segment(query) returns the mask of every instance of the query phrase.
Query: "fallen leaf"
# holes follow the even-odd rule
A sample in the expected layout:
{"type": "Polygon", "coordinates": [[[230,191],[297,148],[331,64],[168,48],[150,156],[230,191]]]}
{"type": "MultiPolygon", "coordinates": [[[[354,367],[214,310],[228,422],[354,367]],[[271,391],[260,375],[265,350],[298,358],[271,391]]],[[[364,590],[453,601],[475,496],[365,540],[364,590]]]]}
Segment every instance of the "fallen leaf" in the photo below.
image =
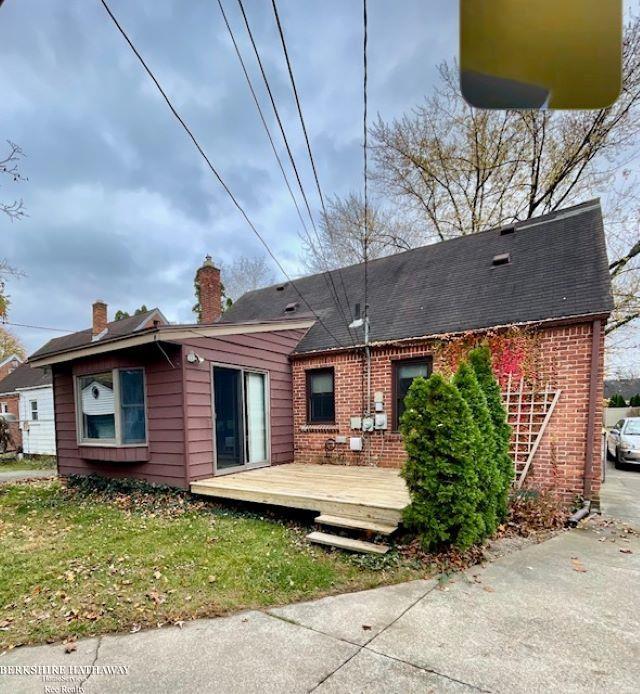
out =
{"type": "Polygon", "coordinates": [[[77,644],[74,642],[70,642],[72,643],[67,643],[65,646],[64,653],[69,654],[76,651],[77,649],[77,644]]]}
{"type": "Polygon", "coordinates": [[[141,625],[135,624],[134,624],[130,631],[130,633],[136,633],[140,631],[141,629],[141,625]]]}
{"type": "Polygon", "coordinates": [[[587,572],[587,570],[577,558],[572,558],[572,560],[573,570],[577,572],[583,573],[587,572]]]}
{"type": "Polygon", "coordinates": [[[631,554],[633,553],[631,549],[627,548],[621,548],[619,551],[624,554],[631,554]]]}
{"type": "Polygon", "coordinates": [[[486,585],[483,588],[484,591],[492,593],[495,592],[495,589],[490,586],[486,585]]]}
{"type": "Polygon", "coordinates": [[[363,630],[368,631],[372,629],[371,625],[365,624],[363,624],[362,627],[363,630]]]}

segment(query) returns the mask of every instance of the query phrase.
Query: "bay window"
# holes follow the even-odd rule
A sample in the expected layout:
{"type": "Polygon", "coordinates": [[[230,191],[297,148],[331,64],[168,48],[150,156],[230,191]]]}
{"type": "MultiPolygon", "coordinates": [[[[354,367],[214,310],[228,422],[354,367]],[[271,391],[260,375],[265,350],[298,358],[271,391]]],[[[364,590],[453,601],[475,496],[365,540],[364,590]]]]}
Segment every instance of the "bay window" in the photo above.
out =
{"type": "Polygon", "coordinates": [[[82,443],[105,445],[141,445],[146,443],[146,413],[144,371],[141,367],[129,369],[116,369],[83,376],[76,378],[76,397],[78,416],[79,438],[82,443]]]}

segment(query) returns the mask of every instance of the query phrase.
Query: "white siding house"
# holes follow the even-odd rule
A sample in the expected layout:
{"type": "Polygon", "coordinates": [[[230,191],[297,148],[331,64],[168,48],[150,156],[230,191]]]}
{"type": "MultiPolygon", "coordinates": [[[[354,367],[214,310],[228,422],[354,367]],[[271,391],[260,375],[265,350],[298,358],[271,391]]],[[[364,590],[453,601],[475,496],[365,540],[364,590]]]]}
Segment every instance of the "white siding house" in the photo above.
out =
{"type": "Polygon", "coordinates": [[[53,394],[53,389],[50,385],[46,386],[18,389],[19,397],[19,414],[23,443],[23,452],[28,455],[55,455],[56,451],[55,442],[55,428],[53,394]]]}

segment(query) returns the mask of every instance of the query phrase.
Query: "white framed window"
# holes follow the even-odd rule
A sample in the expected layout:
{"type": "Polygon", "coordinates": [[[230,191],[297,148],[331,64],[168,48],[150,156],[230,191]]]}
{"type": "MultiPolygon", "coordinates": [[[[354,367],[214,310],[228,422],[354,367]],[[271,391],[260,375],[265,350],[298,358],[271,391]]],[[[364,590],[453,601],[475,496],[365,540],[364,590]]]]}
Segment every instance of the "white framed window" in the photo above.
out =
{"type": "Polygon", "coordinates": [[[4,402],[0,402],[0,414],[8,414],[8,403],[4,402]]]}
{"type": "Polygon", "coordinates": [[[31,421],[38,421],[39,416],[38,409],[38,401],[36,400],[31,400],[30,403],[30,417],[31,421]]]}
{"type": "Polygon", "coordinates": [[[121,368],[76,377],[76,404],[78,435],[79,443],[112,446],[143,445],[147,443],[145,376],[143,368],[121,368]]]}

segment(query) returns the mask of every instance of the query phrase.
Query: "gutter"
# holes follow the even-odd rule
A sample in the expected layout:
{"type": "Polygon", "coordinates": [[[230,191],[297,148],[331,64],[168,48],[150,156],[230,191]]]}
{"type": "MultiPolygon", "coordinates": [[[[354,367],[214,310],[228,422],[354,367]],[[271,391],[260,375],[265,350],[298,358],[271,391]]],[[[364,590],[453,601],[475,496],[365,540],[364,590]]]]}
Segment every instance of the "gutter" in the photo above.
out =
{"type": "Polygon", "coordinates": [[[593,470],[593,464],[595,431],[596,402],[598,386],[600,343],[602,331],[602,322],[595,319],[593,323],[589,389],[589,403],[587,429],[586,454],[584,473],[584,498],[590,502],[592,494],[593,470]]]}
{"type": "Polygon", "coordinates": [[[591,511],[591,501],[587,500],[580,509],[573,513],[569,518],[567,522],[568,525],[573,528],[577,527],[578,523],[583,519],[589,515],[591,511]]]}

